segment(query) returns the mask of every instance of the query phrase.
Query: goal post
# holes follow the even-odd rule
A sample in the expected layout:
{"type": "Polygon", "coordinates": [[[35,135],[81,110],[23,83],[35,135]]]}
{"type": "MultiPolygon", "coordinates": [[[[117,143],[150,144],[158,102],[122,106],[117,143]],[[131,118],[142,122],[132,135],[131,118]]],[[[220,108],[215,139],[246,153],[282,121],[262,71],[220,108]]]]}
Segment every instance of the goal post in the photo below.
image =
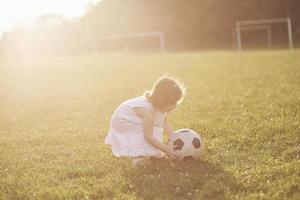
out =
{"type": "MultiPolygon", "coordinates": [[[[267,42],[268,48],[271,48],[272,46],[272,34],[270,25],[253,25],[249,26],[241,26],[240,29],[241,34],[242,32],[257,31],[264,31],[266,34],[267,38],[267,42]]],[[[233,48],[236,48],[237,44],[236,42],[237,32],[236,28],[233,28],[232,33],[232,39],[233,45],[232,43],[233,48]]],[[[239,37],[241,37],[240,35],[239,37]]]]}
{"type": "Polygon", "coordinates": [[[122,39],[126,40],[127,39],[144,38],[155,37],[159,38],[159,48],[161,53],[163,53],[166,51],[165,46],[165,35],[163,31],[155,31],[151,32],[141,32],[135,33],[123,34],[109,35],[97,37],[94,41],[94,52],[97,52],[98,50],[97,44],[98,45],[100,41],[111,41],[113,42],[117,40],[122,40],[122,39]]]}
{"type": "MultiPolygon", "coordinates": [[[[242,34],[241,34],[243,30],[251,30],[251,26],[253,28],[260,26],[262,26],[259,28],[263,28],[263,25],[268,25],[276,23],[286,23],[286,26],[288,34],[288,39],[289,49],[292,50],[293,48],[293,41],[292,32],[291,19],[289,18],[276,18],[274,19],[269,19],[251,20],[237,21],[235,25],[236,37],[236,42],[238,51],[242,51],[242,34]]],[[[271,29],[270,32],[269,34],[271,35],[271,29]]]]}

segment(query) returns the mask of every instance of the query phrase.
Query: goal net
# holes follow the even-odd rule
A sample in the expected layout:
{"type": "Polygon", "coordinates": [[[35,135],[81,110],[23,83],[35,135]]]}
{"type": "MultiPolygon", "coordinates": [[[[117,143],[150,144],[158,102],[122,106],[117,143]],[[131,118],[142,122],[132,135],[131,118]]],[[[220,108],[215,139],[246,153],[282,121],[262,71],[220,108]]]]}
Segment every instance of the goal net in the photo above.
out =
{"type": "Polygon", "coordinates": [[[235,37],[235,41],[233,38],[234,44],[234,46],[240,51],[244,50],[243,49],[243,42],[242,38],[243,34],[241,33],[252,31],[258,31],[263,32],[266,36],[267,45],[270,49],[272,46],[272,34],[273,36],[272,29],[272,25],[275,24],[284,24],[284,29],[288,30],[286,32],[286,37],[288,42],[288,46],[291,51],[293,48],[293,44],[292,29],[291,22],[290,18],[278,18],[276,19],[269,19],[253,20],[237,21],[235,25],[235,27],[233,31],[233,37],[235,37]]]}

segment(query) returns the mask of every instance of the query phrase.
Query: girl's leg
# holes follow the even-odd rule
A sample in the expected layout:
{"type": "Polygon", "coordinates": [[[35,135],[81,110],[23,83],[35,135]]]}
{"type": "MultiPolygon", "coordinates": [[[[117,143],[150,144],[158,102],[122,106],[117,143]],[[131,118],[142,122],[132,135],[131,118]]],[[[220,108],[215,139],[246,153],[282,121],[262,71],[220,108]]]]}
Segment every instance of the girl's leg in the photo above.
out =
{"type": "Polygon", "coordinates": [[[133,157],[132,160],[132,164],[135,165],[142,165],[146,162],[144,161],[151,160],[159,160],[163,159],[167,157],[166,154],[159,154],[161,155],[153,156],[143,156],[133,157]]]}
{"type": "Polygon", "coordinates": [[[165,154],[159,154],[161,155],[152,156],[151,155],[150,160],[162,160],[166,158],[168,156],[165,154]]]}
{"type": "Polygon", "coordinates": [[[144,163],[144,162],[146,158],[147,157],[140,156],[138,157],[133,157],[132,160],[132,164],[136,166],[137,165],[145,164],[144,163]]]}

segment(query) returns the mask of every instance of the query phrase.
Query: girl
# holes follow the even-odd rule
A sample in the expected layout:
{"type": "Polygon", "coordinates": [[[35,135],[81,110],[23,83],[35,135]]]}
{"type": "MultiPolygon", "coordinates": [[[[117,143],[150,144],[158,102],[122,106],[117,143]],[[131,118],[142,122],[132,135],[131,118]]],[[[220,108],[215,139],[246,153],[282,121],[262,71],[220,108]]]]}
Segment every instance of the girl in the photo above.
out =
{"type": "Polygon", "coordinates": [[[172,78],[164,76],[156,81],[151,91],[147,91],[144,95],[127,100],[117,107],[112,116],[110,126],[109,132],[105,140],[105,143],[111,145],[112,152],[116,156],[127,156],[133,158],[132,163],[136,164],[147,157],[162,157],[164,153],[175,159],[177,156],[173,149],[163,143],[163,132],[165,131],[169,136],[174,132],[172,127],[167,123],[166,119],[167,113],[174,109],[183,99],[184,91],[184,87],[172,78]]]}

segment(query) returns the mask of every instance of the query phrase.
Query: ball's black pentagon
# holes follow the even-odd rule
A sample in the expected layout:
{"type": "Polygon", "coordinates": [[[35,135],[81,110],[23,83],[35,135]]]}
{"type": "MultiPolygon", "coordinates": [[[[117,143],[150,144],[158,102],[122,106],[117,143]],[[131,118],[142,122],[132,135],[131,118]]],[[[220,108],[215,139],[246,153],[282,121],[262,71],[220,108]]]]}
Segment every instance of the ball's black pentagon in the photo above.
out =
{"type": "Polygon", "coordinates": [[[183,159],[183,161],[190,161],[194,160],[193,156],[185,156],[183,159]]]}
{"type": "Polygon", "coordinates": [[[178,132],[183,133],[189,132],[189,129],[183,129],[178,132]]]}
{"type": "Polygon", "coordinates": [[[174,149],[177,150],[181,150],[183,148],[184,142],[180,139],[178,139],[174,141],[173,144],[175,147],[174,149]]]}
{"type": "Polygon", "coordinates": [[[199,139],[198,138],[194,138],[192,142],[192,143],[195,149],[196,148],[197,149],[201,147],[201,143],[199,139]]]}

